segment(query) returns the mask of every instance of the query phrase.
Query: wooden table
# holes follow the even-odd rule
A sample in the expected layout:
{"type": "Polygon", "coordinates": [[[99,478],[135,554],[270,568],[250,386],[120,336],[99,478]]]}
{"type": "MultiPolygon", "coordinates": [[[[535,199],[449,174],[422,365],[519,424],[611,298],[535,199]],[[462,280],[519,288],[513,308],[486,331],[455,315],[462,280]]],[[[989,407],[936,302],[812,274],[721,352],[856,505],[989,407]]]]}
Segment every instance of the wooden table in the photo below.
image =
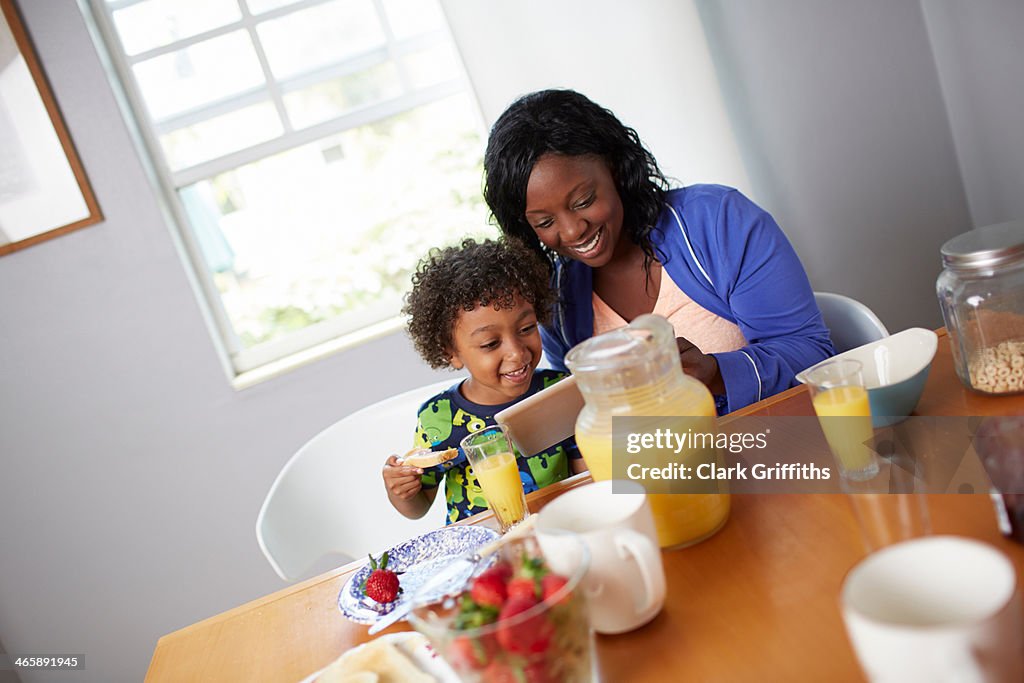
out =
{"type": "MultiPolygon", "coordinates": [[[[602,681],[861,681],[863,679],[844,633],[837,601],[843,576],[864,554],[848,503],[843,495],[735,495],[730,520],[716,536],[694,547],[663,553],[669,592],[664,610],[651,624],[628,634],[596,638],[602,681]]],[[[336,607],[337,594],[346,580],[362,563],[356,562],[161,637],[156,647],[146,681],[298,681],[327,664],[350,647],[368,640],[367,628],[345,620],[336,607]]],[[[917,415],[999,415],[1024,413],[1024,396],[989,398],[967,392],[956,378],[945,333],[940,330],[939,348],[917,415]]],[[[929,495],[933,532],[969,535],[991,543],[1008,554],[1024,577],[1024,547],[1003,539],[998,531],[988,495],[929,495]]],[[[797,387],[742,410],[741,414],[814,415],[805,387],[797,387]]],[[[567,489],[586,483],[589,475],[583,474],[531,494],[528,501],[534,511],[567,489]]],[[[477,515],[472,522],[494,525],[489,515],[477,515]]],[[[401,623],[389,631],[406,630],[401,623]]]]}

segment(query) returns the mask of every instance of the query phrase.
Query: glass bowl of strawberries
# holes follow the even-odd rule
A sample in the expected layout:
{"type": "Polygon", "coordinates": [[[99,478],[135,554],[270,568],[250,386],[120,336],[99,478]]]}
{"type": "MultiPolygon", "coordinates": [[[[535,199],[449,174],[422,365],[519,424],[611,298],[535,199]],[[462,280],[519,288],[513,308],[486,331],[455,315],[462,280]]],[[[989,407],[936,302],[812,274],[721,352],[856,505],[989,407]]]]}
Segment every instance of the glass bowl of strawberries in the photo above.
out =
{"type": "Polygon", "coordinates": [[[416,601],[409,619],[415,629],[427,636],[435,650],[448,662],[464,683],[581,683],[592,681],[593,638],[582,584],[589,562],[589,551],[576,534],[565,532],[564,543],[573,545],[574,564],[565,575],[551,571],[533,536],[506,543],[486,568],[471,579],[461,592],[428,602],[416,601]]]}

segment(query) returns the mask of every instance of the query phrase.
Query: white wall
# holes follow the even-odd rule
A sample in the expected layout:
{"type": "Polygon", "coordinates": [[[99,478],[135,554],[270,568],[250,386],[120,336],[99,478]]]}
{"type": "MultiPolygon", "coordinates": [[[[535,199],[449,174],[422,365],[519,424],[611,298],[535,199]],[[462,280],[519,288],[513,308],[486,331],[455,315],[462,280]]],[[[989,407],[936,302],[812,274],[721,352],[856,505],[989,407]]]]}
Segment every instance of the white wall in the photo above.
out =
{"type": "Polygon", "coordinates": [[[977,227],[1024,218],[1024,41],[1024,4],[1018,0],[973,0],[967,3],[950,0],[921,0],[929,31],[965,185],[972,219],[970,227],[977,227]]]}
{"type": "MultiPolygon", "coordinates": [[[[0,637],[8,651],[83,652],[88,659],[87,681],[140,680],[158,636],[280,587],[258,550],[252,533],[256,512],[273,477],[295,448],[327,424],[368,402],[434,378],[401,335],[385,338],[238,393],[229,388],[172,239],[136,156],[74,0],[21,1],[33,39],[107,221],[0,259],[0,637]]],[[[852,293],[870,303],[894,330],[912,323],[938,324],[931,284],[938,269],[938,244],[967,225],[967,209],[934,65],[917,0],[859,3],[782,0],[699,3],[724,100],[711,88],[711,63],[689,2],[487,2],[443,0],[490,122],[514,96],[539,87],[570,86],[587,93],[634,125],[670,173],[684,182],[717,181],[742,186],[780,217],[819,287],[852,293]]],[[[993,28],[982,25],[962,39],[974,41],[993,28]]],[[[39,672],[25,681],[66,680],[39,672]]]]}
{"type": "Polygon", "coordinates": [[[441,0],[488,126],[520,95],[546,88],[573,88],[613,111],[623,122],[635,128],[646,145],[653,151],[664,172],[684,183],[717,182],[750,191],[747,175],[729,124],[704,35],[692,0],[637,0],[627,3],[616,0],[521,0],[514,2],[480,2],[476,0],[441,0]]]}
{"type": "Polygon", "coordinates": [[[757,195],[795,244],[815,289],[845,293],[866,302],[893,331],[916,325],[935,327],[942,323],[933,284],[941,268],[939,249],[944,241],[968,228],[969,220],[965,196],[935,66],[918,0],[869,0],[865,2],[778,0],[768,3],[757,0],[697,0],[731,115],[757,195]]]}

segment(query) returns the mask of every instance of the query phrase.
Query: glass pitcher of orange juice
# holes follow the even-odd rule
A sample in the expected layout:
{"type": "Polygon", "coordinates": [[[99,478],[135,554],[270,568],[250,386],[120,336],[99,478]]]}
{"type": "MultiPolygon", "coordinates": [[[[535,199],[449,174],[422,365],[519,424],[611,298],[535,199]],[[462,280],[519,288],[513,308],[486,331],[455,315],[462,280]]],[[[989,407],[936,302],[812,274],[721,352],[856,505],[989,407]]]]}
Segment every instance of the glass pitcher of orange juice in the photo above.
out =
{"type": "MultiPolygon", "coordinates": [[[[683,373],[672,327],[664,317],[644,314],[627,326],[589,339],[572,348],[564,360],[576,379],[585,402],[576,422],[576,442],[594,481],[612,479],[613,416],[705,418],[712,428],[717,414],[712,395],[701,382],[683,373]]],[[[676,548],[694,544],[714,534],[723,526],[728,517],[730,506],[729,494],[718,488],[719,493],[660,493],[648,494],[661,548],[676,548]]],[[[686,464],[687,452],[677,455],[681,464],[686,464]]],[[[695,458],[704,456],[694,452],[695,458]]]]}

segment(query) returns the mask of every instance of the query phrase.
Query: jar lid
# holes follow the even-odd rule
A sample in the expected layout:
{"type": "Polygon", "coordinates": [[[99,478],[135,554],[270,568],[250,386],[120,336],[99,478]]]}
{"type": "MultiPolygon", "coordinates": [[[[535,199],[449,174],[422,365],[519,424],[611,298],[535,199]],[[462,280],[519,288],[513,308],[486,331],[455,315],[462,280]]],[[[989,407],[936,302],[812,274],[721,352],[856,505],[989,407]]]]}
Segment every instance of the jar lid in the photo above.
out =
{"type": "Polygon", "coordinates": [[[1014,221],[984,227],[969,231],[947,241],[941,248],[943,264],[955,269],[975,269],[990,268],[1010,263],[1024,257],[1024,221],[1014,221]]]}

